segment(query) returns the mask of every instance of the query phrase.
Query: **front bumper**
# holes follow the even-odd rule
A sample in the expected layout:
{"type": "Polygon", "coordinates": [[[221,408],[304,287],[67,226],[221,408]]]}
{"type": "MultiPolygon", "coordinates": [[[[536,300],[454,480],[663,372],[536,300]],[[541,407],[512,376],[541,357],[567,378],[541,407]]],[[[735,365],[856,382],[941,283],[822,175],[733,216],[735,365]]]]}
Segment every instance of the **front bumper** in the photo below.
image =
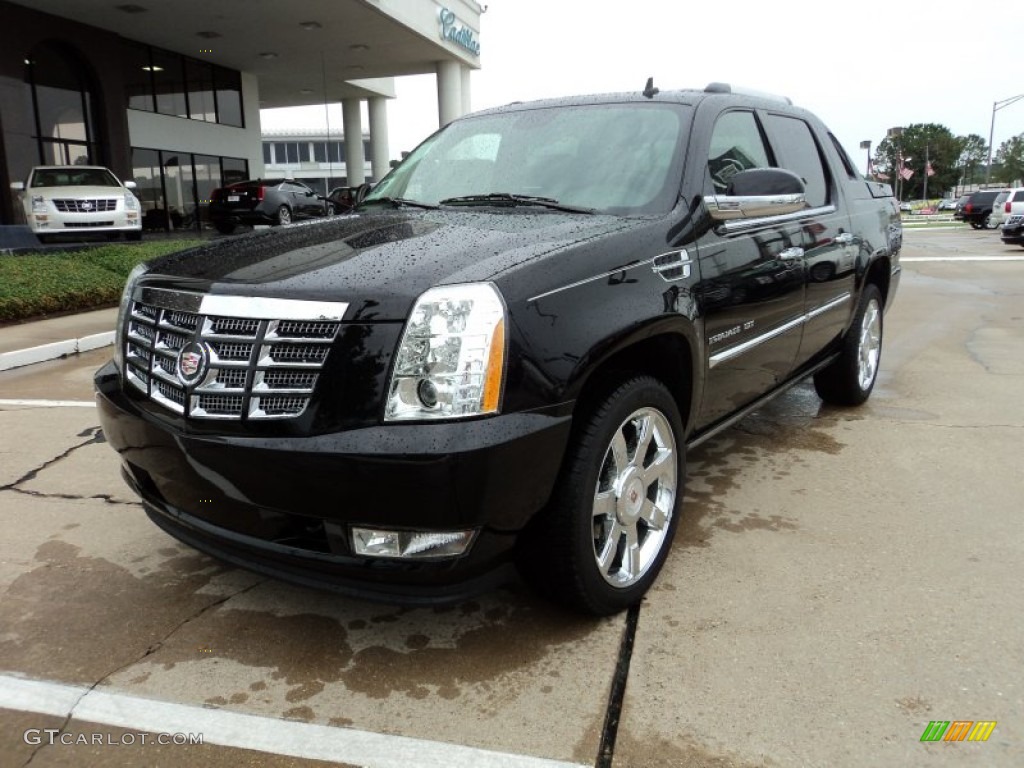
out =
{"type": "Polygon", "coordinates": [[[510,561],[517,534],[546,503],[553,489],[568,438],[571,418],[562,408],[547,412],[521,413],[455,423],[376,426],[305,437],[197,434],[156,419],[122,391],[118,370],[110,363],[96,374],[97,403],[105,438],[120,455],[126,481],[142,498],[150,518],[175,537],[228,562],[292,581],[365,597],[417,602],[457,599],[490,586],[510,561]],[[407,561],[357,557],[351,550],[350,525],[411,530],[477,530],[471,550],[456,559],[407,561]]]}
{"type": "Polygon", "coordinates": [[[73,234],[122,232],[141,232],[141,214],[137,212],[126,212],[120,210],[112,212],[78,213],[50,212],[43,214],[29,214],[28,223],[33,232],[38,235],[55,234],[73,234]]]}

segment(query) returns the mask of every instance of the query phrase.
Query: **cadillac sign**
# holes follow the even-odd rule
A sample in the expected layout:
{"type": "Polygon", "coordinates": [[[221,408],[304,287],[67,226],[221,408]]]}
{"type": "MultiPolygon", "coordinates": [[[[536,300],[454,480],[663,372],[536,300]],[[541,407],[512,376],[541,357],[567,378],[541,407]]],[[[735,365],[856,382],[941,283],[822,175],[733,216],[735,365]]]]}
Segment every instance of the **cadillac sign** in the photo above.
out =
{"type": "Polygon", "coordinates": [[[481,47],[472,29],[460,24],[457,19],[455,13],[446,8],[442,8],[439,15],[442,39],[446,40],[470,52],[475,56],[479,56],[481,47]]]}

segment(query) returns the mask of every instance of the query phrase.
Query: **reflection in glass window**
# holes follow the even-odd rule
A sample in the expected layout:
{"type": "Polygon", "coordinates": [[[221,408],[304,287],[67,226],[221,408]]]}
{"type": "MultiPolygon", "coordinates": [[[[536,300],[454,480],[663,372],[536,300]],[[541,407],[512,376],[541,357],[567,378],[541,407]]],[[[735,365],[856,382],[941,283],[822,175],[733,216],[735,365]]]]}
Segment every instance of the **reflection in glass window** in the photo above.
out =
{"type": "Polygon", "coordinates": [[[714,128],[709,153],[708,170],[715,192],[720,194],[726,191],[730,181],[736,173],[754,168],[766,168],[770,166],[763,138],[758,124],[752,112],[742,111],[732,111],[724,114],[718,118],[714,128]]]}
{"type": "Polygon", "coordinates": [[[213,68],[209,63],[187,58],[185,62],[186,80],[188,88],[188,99],[189,115],[192,119],[210,122],[216,122],[216,107],[214,99],[213,68]]]}
{"type": "Polygon", "coordinates": [[[222,124],[243,127],[244,123],[242,107],[241,82],[240,73],[215,66],[214,71],[218,122],[222,124]]]}
{"type": "Polygon", "coordinates": [[[90,93],[85,78],[85,65],[70,53],[52,44],[42,44],[33,50],[26,60],[25,81],[30,87],[35,124],[38,129],[36,136],[39,162],[52,164],[86,164],[97,161],[95,155],[93,119],[90,93]]]}
{"type": "Polygon", "coordinates": [[[769,114],[766,118],[773,144],[777,152],[780,166],[795,173],[803,179],[805,184],[807,203],[813,207],[825,205],[829,199],[826,173],[817,143],[807,123],[800,119],[787,116],[769,114]]]}
{"type": "Polygon", "coordinates": [[[248,179],[248,165],[246,160],[237,158],[222,158],[222,177],[223,185],[227,185],[248,179]]]}
{"type": "Polygon", "coordinates": [[[153,112],[155,108],[153,96],[152,67],[149,47],[126,43],[123,50],[123,63],[122,70],[125,83],[126,95],[129,108],[153,112]]]}
{"type": "Polygon", "coordinates": [[[188,117],[182,61],[182,56],[152,48],[152,73],[156,96],[157,113],[182,117],[188,117]]]}
{"type": "Polygon", "coordinates": [[[141,202],[143,211],[143,228],[147,230],[166,229],[168,225],[164,201],[159,154],[156,150],[132,148],[132,158],[133,176],[137,186],[134,192],[141,202]]]}

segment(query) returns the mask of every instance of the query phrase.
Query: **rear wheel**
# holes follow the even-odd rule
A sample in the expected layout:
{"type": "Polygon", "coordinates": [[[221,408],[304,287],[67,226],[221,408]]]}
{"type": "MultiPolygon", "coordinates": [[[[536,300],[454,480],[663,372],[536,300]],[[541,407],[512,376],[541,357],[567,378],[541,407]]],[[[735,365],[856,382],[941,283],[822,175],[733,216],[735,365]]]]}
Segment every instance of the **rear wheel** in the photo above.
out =
{"type": "Polygon", "coordinates": [[[278,225],[284,226],[292,223],[292,214],[287,205],[281,205],[277,212],[276,218],[278,225]]]}
{"type": "Polygon", "coordinates": [[[983,219],[979,228],[986,229],[990,228],[991,222],[991,215],[986,215],[983,219]]]}
{"type": "Polygon", "coordinates": [[[646,376],[628,379],[612,389],[583,418],[582,426],[576,431],[552,502],[524,534],[519,561],[521,571],[537,590],[582,612],[598,615],[614,614],[639,601],[651,586],[666,559],[677,525],[684,480],[684,446],[680,414],[673,398],[661,382],[646,376]]]}
{"type": "Polygon", "coordinates": [[[868,399],[876,380],[881,355],[883,332],[882,296],[875,284],[867,284],[864,289],[858,309],[852,324],[843,341],[840,357],[814,376],[815,389],[823,401],[836,405],[851,406],[860,405],[868,399]]]}

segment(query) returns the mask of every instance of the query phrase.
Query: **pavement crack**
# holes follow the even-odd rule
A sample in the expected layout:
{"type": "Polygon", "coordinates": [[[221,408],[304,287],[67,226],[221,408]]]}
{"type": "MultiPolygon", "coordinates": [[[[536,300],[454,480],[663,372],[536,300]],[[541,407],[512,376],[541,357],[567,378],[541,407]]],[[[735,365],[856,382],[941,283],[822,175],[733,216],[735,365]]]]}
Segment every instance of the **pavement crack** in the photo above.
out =
{"type": "Polygon", "coordinates": [[[38,467],[30,471],[12,483],[0,486],[0,490],[16,489],[17,486],[35,479],[41,472],[66,458],[79,449],[89,445],[106,442],[98,426],[83,431],[78,437],[89,435],[89,439],[75,445],[53,458],[45,462],[38,467]]]}
{"type": "Polygon", "coordinates": [[[49,740],[39,745],[32,753],[21,768],[28,768],[40,751],[54,742],[60,743],[60,738],[75,715],[75,711],[86,697],[116,674],[140,662],[162,648],[169,638],[189,623],[200,618],[205,614],[232,599],[246,593],[267,582],[266,578],[256,582],[211,602],[203,606],[185,618],[164,634],[162,638],[150,644],[141,655],[105,673],[78,696],[59,727],[49,740]]]}
{"type": "Polygon", "coordinates": [[[627,614],[614,675],[612,681],[601,740],[594,768],[611,768],[613,764],[614,752],[634,644],[639,619],[640,602],[629,608],[627,614]]]}
{"type": "Polygon", "coordinates": [[[123,506],[139,506],[139,502],[118,500],[114,498],[112,494],[102,494],[86,495],[62,493],[49,493],[41,491],[5,486],[1,490],[7,490],[36,498],[75,500],[101,500],[110,505],[123,506]]]}

